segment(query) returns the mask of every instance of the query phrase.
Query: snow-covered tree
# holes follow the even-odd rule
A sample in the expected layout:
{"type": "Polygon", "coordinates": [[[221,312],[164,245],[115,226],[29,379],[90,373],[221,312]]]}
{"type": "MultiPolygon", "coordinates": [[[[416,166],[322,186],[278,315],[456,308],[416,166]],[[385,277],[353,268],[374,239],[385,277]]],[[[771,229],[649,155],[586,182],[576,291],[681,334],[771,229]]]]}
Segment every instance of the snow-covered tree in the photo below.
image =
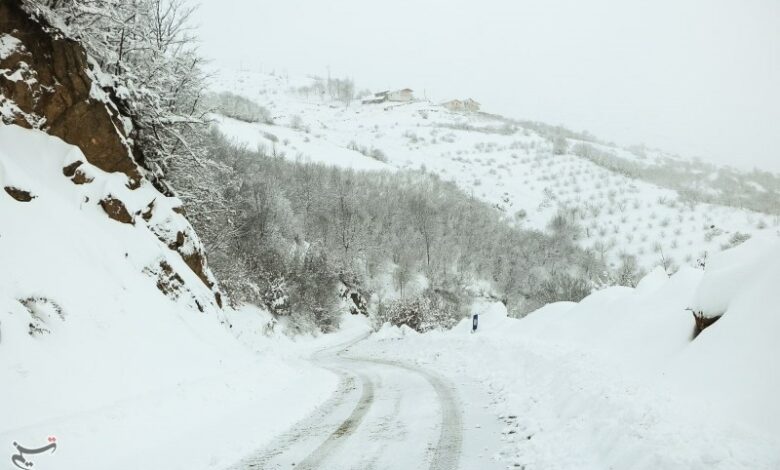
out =
{"type": "Polygon", "coordinates": [[[201,66],[203,61],[197,53],[192,18],[195,6],[187,0],[27,0],[28,4],[44,12],[53,23],[83,43],[94,64],[93,71],[99,84],[117,98],[123,112],[132,118],[133,129],[129,136],[136,140],[143,155],[136,156],[159,177],[173,165],[199,160],[200,151],[191,144],[193,134],[203,131],[204,122],[198,108],[205,86],[205,76],[201,66]]]}

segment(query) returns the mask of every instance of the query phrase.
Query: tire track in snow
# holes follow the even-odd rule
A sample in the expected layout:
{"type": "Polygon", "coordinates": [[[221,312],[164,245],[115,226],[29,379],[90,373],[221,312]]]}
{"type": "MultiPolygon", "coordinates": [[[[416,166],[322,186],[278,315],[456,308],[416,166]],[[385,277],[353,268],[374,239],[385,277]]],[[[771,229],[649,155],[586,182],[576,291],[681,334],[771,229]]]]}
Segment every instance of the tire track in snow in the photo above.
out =
{"type": "MultiPolygon", "coordinates": [[[[256,454],[245,458],[230,469],[235,470],[248,470],[294,468],[304,470],[331,468],[348,468],[357,462],[331,463],[330,468],[326,465],[328,458],[338,458],[338,449],[352,437],[359,439],[360,434],[355,433],[374,404],[377,392],[389,388],[383,382],[379,373],[378,386],[368,374],[360,370],[360,366],[402,369],[422,377],[435,391],[441,414],[437,441],[429,444],[428,470],[453,470],[458,468],[461,453],[463,426],[461,406],[451,383],[437,374],[415,366],[398,362],[367,357],[351,357],[342,355],[349,347],[365,338],[364,336],[333,349],[340,350],[334,355],[329,355],[330,359],[314,357],[314,361],[322,367],[332,371],[340,377],[339,385],[333,395],[312,413],[256,454]],[[349,410],[359,383],[362,389],[354,407],[349,410]],[[358,367],[349,367],[349,363],[355,363],[358,367]],[[336,417],[348,414],[345,419],[336,417]],[[317,441],[324,438],[318,445],[317,441]]],[[[370,468],[382,468],[379,453],[362,462],[370,468]]],[[[393,399],[393,410],[400,406],[400,394],[393,399]]],[[[425,462],[420,462],[420,468],[426,468],[425,462]]],[[[390,426],[388,432],[396,431],[390,426]]]]}
{"type": "Polygon", "coordinates": [[[441,409],[441,421],[439,438],[436,446],[433,450],[433,454],[429,470],[452,470],[458,468],[462,444],[463,422],[461,408],[453,387],[447,380],[434,373],[418,367],[398,362],[379,359],[360,357],[362,358],[349,358],[361,362],[368,362],[401,368],[420,375],[424,377],[434,389],[437,395],[441,409]]]}
{"type": "Polygon", "coordinates": [[[361,373],[357,375],[363,383],[363,390],[360,398],[353,411],[347,419],[343,421],[335,431],[334,430],[323,443],[296,466],[296,468],[308,470],[318,468],[323,460],[334,453],[334,450],[344,442],[359,426],[369,409],[374,400],[374,384],[368,376],[361,373]]]}
{"type": "Polygon", "coordinates": [[[289,430],[274,439],[257,453],[248,456],[229,468],[231,470],[261,470],[287,468],[273,461],[282,456],[295,446],[313,435],[328,432],[329,416],[335,413],[344,406],[352,392],[356,387],[356,377],[339,370],[331,369],[340,376],[340,380],[336,390],[330,398],[324,402],[309,415],[297,423],[289,430]]]}

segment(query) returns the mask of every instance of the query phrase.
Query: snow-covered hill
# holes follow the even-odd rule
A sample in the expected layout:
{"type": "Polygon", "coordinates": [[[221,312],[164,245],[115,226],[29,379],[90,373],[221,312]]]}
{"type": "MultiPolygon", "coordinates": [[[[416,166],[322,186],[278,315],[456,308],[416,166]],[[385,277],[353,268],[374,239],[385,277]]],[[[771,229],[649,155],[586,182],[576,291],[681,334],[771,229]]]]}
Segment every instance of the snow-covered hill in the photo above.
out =
{"type": "MultiPolygon", "coordinates": [[[[40,131],[0,124],[0,266],[0,409],[0,440],[36,445],[48,436],[57,437],[57,454],[40,456],[40,463],[65,468],[140,468],[152,461],[167,468],[225,468],[280,434],[321,404],[337,386],[335,376],[303,359],[317,348],[362,336],[367,327],[362,318],[347,316],[347,331],[309,341],[292,341],[273,332],[270,314],[250,307],[240,312],[218,309],[213,291],[186,263],[187,246],[172,247],[169,240],[181,231],[193,245],[198,239],[179,210],[180,200],[162,195],[145,179],[132,190],[124,173],[108,173],[89,163],[79,149],[40,131]]],[[[709,258],[706,272],[684,267],[670,279],[657,269],[635,289],[616,287],[598,292],[579,304],[553,304],[520,321],[506,318],[497,303],[483,317],[484,334],[471,335],[465,322],[451,331],[419,336],[386,328],[356,352],[392,360],[407,359],[450,374],[456,384],[483,385],[505,421],[508,461],[531,468],[772,468],[776,466],[779,379],[774,361],[778,267],[778,241],[770,228],[765,233],[731,251],[709,258]],[[723,317],[691,343],[692,319],[686,307],[723,317]]],[[[290,126],[253,124],[221,118],[222,128],[246,139],[262,139],[271,151],[290,156],[304,148],[315,158],[368,170],[399,170],[420,163],[392,157],[390,143],[397,142],[396,155],[425,157],[393,121],[384,123],[392,132],[371,131],[377,140],[356,142],[356,147],[379,148],[387,155],[387,163],[348,148],[363,132],[339,132],[334,124],[308,129],[292,117],[290,126]]],[[[379,119],[415,109],[434,110],[418,102],[398,109],[369,108],[354,110],[304,102],[299,105],[359,120],[364,114],[379,119]]],[[[555,210],[529,208],[526,225],[543,227],[555,210]]],[[[439,126],[426,131],[449,132],[464,140],[493,134],[439,126]]],[[[446,175],[453,160],[441,155],[425,160],[446,175]]],[[[519,138],[531,149],[550,145],[531,131],[519,138]]],[[[546,156],[553,164],[586,165],[575,156],[546,156]]],[[[478,191],[464,165],[455,176],[461,185],[478,191]]],[[[486,170],[491,187],[512,182],[486,170]]],[[[523,198],[539,197],[529,189],[523,198]]]]}
{"type": "Polygon", "coordinates": [[[264,354],[256,356],[233,336],[261,330],[258,323],[271,317],[262,311],[240,314],[218,308],[212,293],[175,250],[169,247],[154,230],[191,230],[185,218],[173,211],[181,201],[162,195],[146,181],[131,191],[124,173],[107,173],[88,163],[80,150],[40,131],[0,124],[0,368],[0,441],[18,442],[32,449],[46,443],[47,435],[58,438],[58,452],[35,459],[36,467],[97,469],[102,468],[138,469],[153,461],[167,468],[187,469],[226,465],[302,417],[327,396],[336,382],[329,374],[301,361],[281,359],[286,341],[272,341],[261,335],[264,354]],[[135,223],[122,223],[107,212],[120,204],[101,204],[109,198],[121,202],[135,223]],[[82,162],[73,173],[62,171],[78,160],[82,162]]]}
{"type": "MultiPolygon", "coordinates": [[[[682,265],[695,266],[705,253],[712,254],[758,233],[778,233],[780,216],[740,208],[697,202],[675,190],[648,182],[597,157],[605,151],[629,165],[644,165],[653,170],[655,164],[686,161],[653,150],[632,151],[572,137],[562,143],[544,132],[547,127],[530,123],[522,124],[491,114],[454,112],[431,102],[363,104],[358,99],[347,105],[310,92],[313,78],[294,79],[248,71],[221,73],[214,81],[214,90],[237,93],[269,109],[274,124],[241,121],[216,115],[221,131],[239,142],[265,147],[269,153],[365,170],[424,169],[456,182],[462,189],[502,209],[509,221],[528,228],[545,229],[559,211],[580,227],[574,234],[581,246],[591,249],[613,267],[625,256],[632,254],[645,269],[662,264],[671,272],[682,265]]],[[[701,175],[714,181],[718,175],[701,175]]]]}

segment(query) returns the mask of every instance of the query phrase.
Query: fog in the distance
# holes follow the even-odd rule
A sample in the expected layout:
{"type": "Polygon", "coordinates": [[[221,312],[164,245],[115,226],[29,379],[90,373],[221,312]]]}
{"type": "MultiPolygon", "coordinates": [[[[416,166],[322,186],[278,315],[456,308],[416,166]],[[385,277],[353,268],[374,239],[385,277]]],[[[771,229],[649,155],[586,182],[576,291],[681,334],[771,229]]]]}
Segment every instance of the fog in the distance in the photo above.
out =
{"type": "Polygon", "coordinates": [[[483,103],[483,109],[511,116],[565,125],[575,130],[587,129],[603,139],[623,144],[639,143],[742,168],[759,167],[780,172],[780,27],[780,2],[773,0],[653,1],[477,0],[399,0],[392,2],[369,0],[279,0],[258,2],[251,0],[204,0],[198,15],[203,39],[202,52],[213,59],[215,65],[260,67],[292,74],[319,73],[353,77],[359,87],[379,88],[408,86],[434,100],[470,96],[483,103]]]}

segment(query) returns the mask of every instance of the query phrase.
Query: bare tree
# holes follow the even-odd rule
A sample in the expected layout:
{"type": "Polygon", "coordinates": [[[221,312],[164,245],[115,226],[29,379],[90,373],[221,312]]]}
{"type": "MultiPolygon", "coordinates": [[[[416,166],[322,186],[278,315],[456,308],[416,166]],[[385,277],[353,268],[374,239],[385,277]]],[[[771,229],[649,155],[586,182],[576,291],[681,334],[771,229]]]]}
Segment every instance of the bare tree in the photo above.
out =
{"type": "Polygon", "coordinates": [[[349,256],[350,250],[355,242],[362,225],[362,218],[359,209],[357,199],[351,178],[347,178],[338,180],[336,191],[336,196],[334,212],[334,216],[337,227],[339,240],[342,248],[345,261],[350,261],[349,256]]]}
{"type": "Polygon", "coordinates": [[[433,196],[431,192],[427,191],[423,193],[413,195],[409,201],[409,209],[413,224],[420,236],[424,246],[426,258],[426,267],[430,268],[431,264],[431,248],[435,241],[438,223],[437,213],[433,205],[433,196]]]}

